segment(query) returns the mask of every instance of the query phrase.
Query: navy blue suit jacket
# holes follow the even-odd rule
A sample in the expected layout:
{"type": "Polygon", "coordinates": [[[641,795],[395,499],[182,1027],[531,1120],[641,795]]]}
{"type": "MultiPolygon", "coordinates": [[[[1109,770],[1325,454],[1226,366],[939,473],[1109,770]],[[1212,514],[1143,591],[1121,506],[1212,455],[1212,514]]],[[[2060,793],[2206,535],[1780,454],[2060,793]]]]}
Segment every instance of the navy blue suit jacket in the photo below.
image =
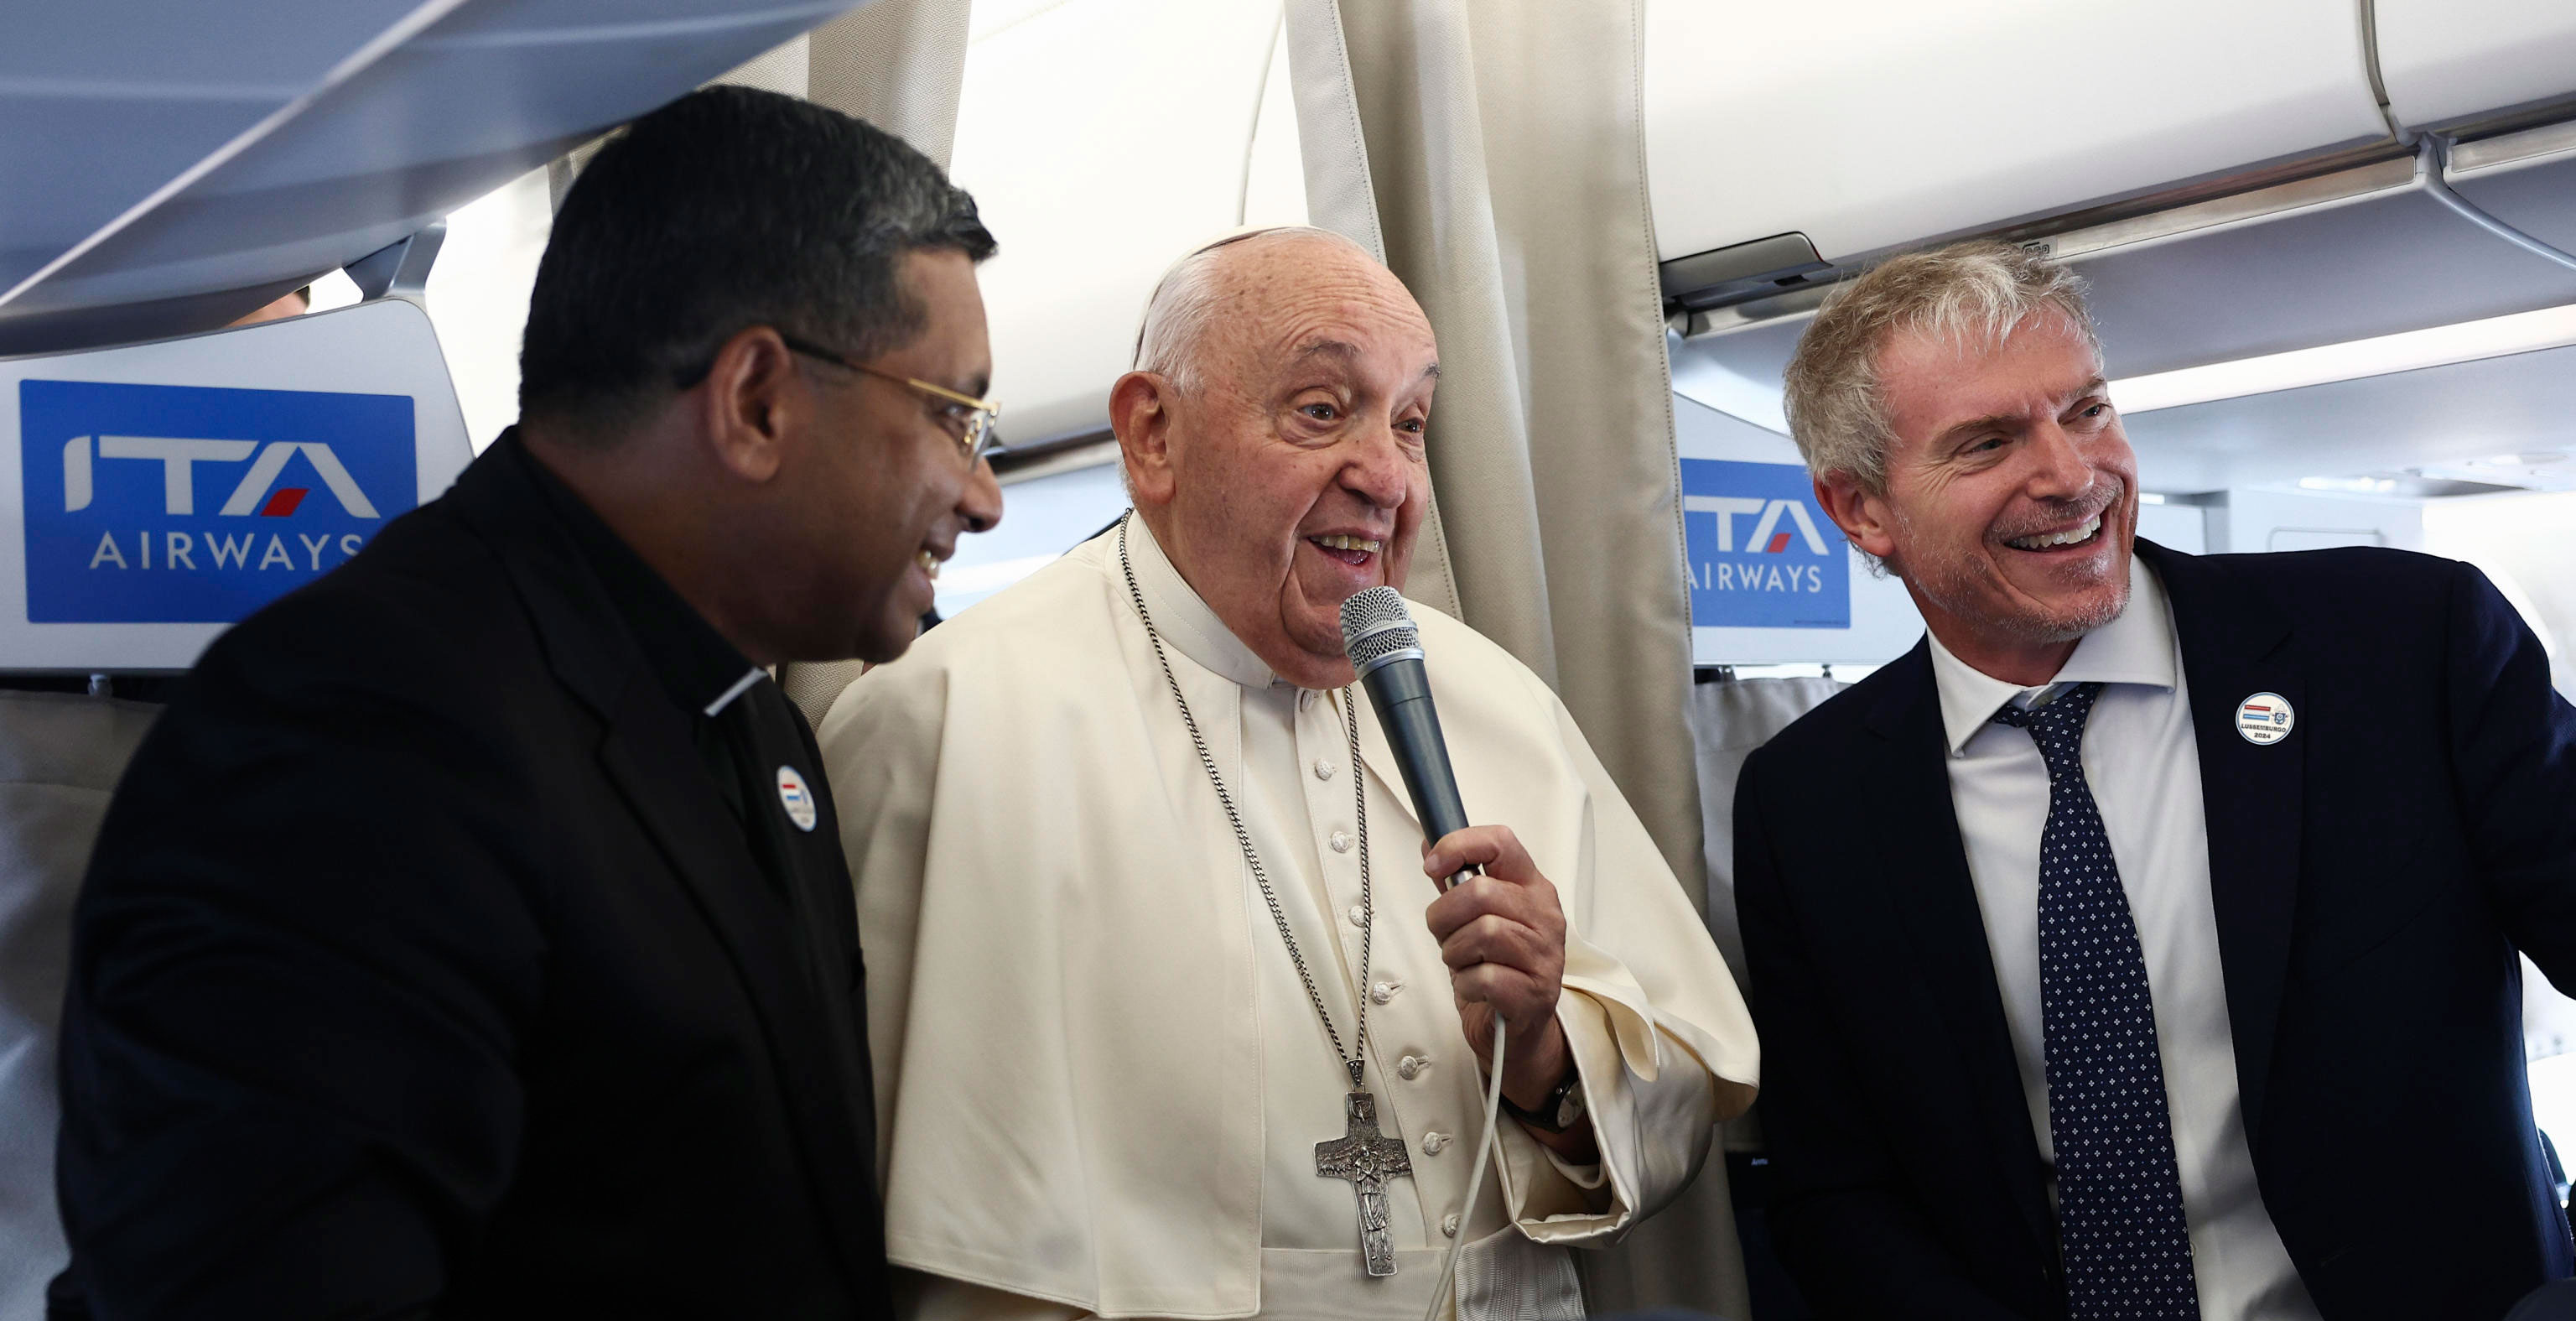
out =
{"type": "MultiPolygon", "coordinates": [[[[2139,543],[2173,603],[2202,776],[2220,957],[2249,1142],[2265,1207],[2326,1321],[2498,1318],[2525,1292],[2571,1273],[2571,1245],[2529,1112],[2520,1029],[2519,948],[2563,988],[2576,988],[2576,712],[2552,691],[2543,650],[2482,574],[2455,562],[2381,549],[2195,558],[2139,543]],[[2260,747],[2235,732],[2235,705],[2258,691],[2285,696],[2298,714],[2289,738],[2260,747]]],[[[1765,1060],[1762,1115],[1775,1169],[1774,1229],[1781,1252],[1820,1317],[2057,1318],[2067,1314],[2053,1213],[1952,804],[1929,645],[1921,646],[1800,720],[1747,761],[1736,800],[1737,894],[1765,1060]]]]}

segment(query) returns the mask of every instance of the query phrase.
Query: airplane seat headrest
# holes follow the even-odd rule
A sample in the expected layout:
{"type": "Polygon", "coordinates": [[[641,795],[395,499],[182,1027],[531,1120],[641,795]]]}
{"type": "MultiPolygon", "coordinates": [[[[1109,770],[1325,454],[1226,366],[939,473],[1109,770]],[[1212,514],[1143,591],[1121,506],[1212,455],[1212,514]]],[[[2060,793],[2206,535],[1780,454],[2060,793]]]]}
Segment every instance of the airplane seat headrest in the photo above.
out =
{"type": "Polygon", "coordinates": [[[865,671],[867,664],[857,660],[831,662],[797,662],[781,666],[776,678],[784,694],[806,718],[809,725],[819,732],[827,713],[843,691],[865,671]]]}
{"type": "Polygon", "coordinates": [[[442,492],[473,457],[451,380],[426,312],[402,298],[154,343],[0,360],[0,472],[17,478],[0,484],[0,672],[142,674],[183,672],[224,627],[345,562],[391,520],[442,492]]]}

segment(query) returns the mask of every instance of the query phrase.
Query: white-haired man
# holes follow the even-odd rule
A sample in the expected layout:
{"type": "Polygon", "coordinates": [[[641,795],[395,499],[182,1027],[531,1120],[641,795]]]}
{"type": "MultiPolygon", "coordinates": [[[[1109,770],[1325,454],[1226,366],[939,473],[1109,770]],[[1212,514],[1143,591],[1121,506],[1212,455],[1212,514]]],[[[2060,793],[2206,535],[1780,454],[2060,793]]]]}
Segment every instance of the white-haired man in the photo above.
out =
{"type": "Polygon", "coordinates": [[[2550,691],[2544,652],[2486,580],[2466,565],[2382,549],[2195,558],[2136,541],[2137,463],[2106,393],[2101,355],[2074,276],[2018,247],[1981,243],[1889,261],[1827,302],[1789,368],[1789,416],[1825,506],[1854,543],[1902,579],[1930,628],[1917,649],[1804,718],[1747,761],[1737,796],[1737,895],[1772,1084],[1765,1098],[1777,1242],[1820,1317],[2416,1320],[2496,1316],[2572,1263],[2522,1081],[2515,949],[2576,987],[2576,712],[2550,691]]]}
{"type": "Polygon", "coordinates": [[[845,825],[865,936],[892,1260],[911,1272],[898,1294],[917,1317],[1419,1317],[1431,1304],[1445,1248],[1464,1235],[1458,1315],[1567,1318],[1582,1313],[1568,1245],[1609,1240],[1677,1194],[1705,1156],[1711,1122],[1749,1103],[1757,1065],[1751,1028],[1723,964],[1650,840],[1543,683],[1464,625],[1415,606],[1465,803],[1482,826],[1427,842],[1342,650],[1337,608],[1358,589],[1403,583],[1429,492],[1424,435],[1438,373],[1432,329],[1400,281],[1346,239],[1301,229],[1248,235],[1186,257],[1159,288],[1110,408],[1136,510],[1112,531],[927,636],[909,659],[856,682],[825,720],[821,740],[845,825]],[[1476,1206],[1463,1205],[1478,1141],[1482,1053],[1497,1015],[1507,1029],[1501,1157],[1476,1206]],[[1371,1169],[1333,1158],[1345,1139],[1374,1137],[1371,1169]],[[1486,875],[1442,895],[1431,881],[1472,863],[1486,875]]]}

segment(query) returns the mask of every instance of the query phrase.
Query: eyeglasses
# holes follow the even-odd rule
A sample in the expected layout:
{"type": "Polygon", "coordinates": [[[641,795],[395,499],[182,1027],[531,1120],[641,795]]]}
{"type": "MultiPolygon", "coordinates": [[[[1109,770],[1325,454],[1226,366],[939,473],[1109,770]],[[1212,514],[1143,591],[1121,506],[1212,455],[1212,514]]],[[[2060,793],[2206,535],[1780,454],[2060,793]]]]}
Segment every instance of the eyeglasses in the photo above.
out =
{"type": "Polygon", "coordinates": [[[918,379],[902,376],[849,360],[832,351],[783,333],[780,338],[791,351],[903,386],[943,405],[938,415],[959,446],[970,469],[983,458],[995,440],[999,408],[998,404],[918,379]]]}

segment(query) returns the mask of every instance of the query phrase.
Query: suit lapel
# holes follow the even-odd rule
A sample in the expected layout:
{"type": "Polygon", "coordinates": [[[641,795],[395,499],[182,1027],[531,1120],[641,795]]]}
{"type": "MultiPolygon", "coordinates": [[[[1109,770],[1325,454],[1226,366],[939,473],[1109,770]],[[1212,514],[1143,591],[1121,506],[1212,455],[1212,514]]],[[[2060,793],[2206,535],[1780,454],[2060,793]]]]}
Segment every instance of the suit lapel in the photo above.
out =
{"type": "Polygon", "coordinates": [[[1989,1165],[2004,1172],[2016,1205],[2041,1248],[2053,1250],[2053,1229],[2038,1149],[1949,785],[1945,738],[1927,641],[1890,666],[1892,681],[1868,714],[1868,728],[1884,745],[1864,757],[1879,858],[1870,882],[1881,887],[1917,963],[1921,986],[1946,1029],[1962,1072],[1966,1075],[1979,1129],[1997,1155],[1989,1165]]]}
{"type": "Polygon", "coordinates": [[[612,708],[598,754],[602,768],[688,888],[704,916],[728,948],[782,1058],[805,1051],[812,1018],[810,997],[792,971],[804,965],[792,942],[785,899],[753,880],[761,873],[738,824],[724,808],[689,735],[685,720],[646,675],[639,674],[612,708]]]}
{"type": "MultiPolygon", "coordinates": [[[[785,1107],[806,1160],[812,1191],[837,1230],[833,1237],[846,1259],[855,1246],[881,1240],[870,1207],[852,1201],[855,1193],[873,1190],[846,1090],[862,1080],[842,1077],[839,1055],[823,1035],[833,1018],[816,999],[828,990],[812,986],[806,952],[798,946],[789,900],[758,880],[761,869],[708,777],[683,716],[648,675],[639,673],[614,708],[598,754],[604,770],[666,857],[727,949],[765,1030],[785,1107]]],[[[865,1269],[854,1269],[853,1282],[867,1279],[865,1269]]],[[[755,799],[751,811],[768,807],[755,799]]]]}
{"type": "Polygon", "coordinates": [[[2305,747],[2296,727],[2287,739],[2264,746],[2237,733],[2237,711],[2245,698],[2268,691],[2304,710],[2305,688],[2284,614],[2270,595],[2218,562],[2179,554],[2142,541],[2137,548],[2161,579],[2171,603],[2191,705],[2209,843],[2210,877],[2242,1107],[2249,1143],[2260,1151],[2262,1114],[2286,976],[2301,857],[2305,747]]]}

